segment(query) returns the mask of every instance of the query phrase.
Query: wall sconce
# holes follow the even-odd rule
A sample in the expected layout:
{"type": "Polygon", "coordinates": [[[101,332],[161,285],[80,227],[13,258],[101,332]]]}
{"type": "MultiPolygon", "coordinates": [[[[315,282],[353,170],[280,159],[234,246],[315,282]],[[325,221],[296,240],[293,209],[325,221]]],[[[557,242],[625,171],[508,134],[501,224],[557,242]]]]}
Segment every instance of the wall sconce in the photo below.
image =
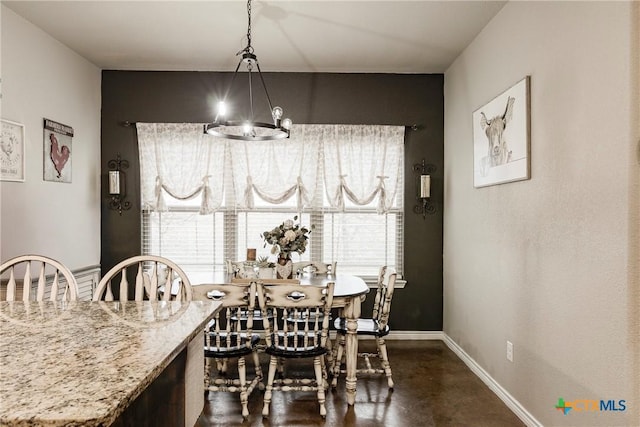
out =
{"type": "Polygon", "coordinates": [[[108,166],[109,170],[108,175],[109,205],[109,209],[118,210],[119,215],[122,215],[122,210],[129,210],[131,207],[131,202],[123,200],[126,196],[126,175],[123,169],[127,169],[130,163],[126,160],[122,160],[118,152],[117,159],[108,161],[108,166]]]}
{"type": "Polygon", "coordinates": [[[437,211],[436,207],[432,202],[430,197],[431,189],[431,174],[436,171],[436,166],[432,164],[426,164],[424,158],[420,164],[415,164],[413,167],[414,172],[419,173],[416,177],[416,191],[417,193],[416,198],[419,204],[414,207],[413,211],[417,214],[422,214],[424,220],[427,214],[432,215],[437,211]]]}

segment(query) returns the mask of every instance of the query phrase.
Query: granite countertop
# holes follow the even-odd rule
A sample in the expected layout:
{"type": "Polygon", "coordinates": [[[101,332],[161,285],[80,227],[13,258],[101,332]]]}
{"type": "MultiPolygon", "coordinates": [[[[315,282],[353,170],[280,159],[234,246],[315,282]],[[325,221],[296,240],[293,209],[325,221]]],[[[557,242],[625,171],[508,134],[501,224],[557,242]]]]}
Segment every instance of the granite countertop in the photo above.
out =
{"type": "Polygon", "coordinates": [[[76,425],[88,426],[109,425],[152,382],[204,327],[219,307],[220,303],[208,301],[176,302],[92,302],[82,301],[62,303],[48,302],[0,302],[0,426],[20,426],[43,425],[47,426],[76,425]]]}

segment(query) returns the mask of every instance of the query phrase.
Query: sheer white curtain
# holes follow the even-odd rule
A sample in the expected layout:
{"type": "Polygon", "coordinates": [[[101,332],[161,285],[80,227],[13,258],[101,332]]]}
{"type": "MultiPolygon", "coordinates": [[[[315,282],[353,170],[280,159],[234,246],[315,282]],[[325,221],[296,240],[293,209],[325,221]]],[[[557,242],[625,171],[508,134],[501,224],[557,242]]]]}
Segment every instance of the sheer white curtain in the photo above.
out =
{"type": "Polygon", "coordinates": [[[229,143],[229,148],[232,170],[234,193],[237,208],[254,208],[256,196],[265,201],[272,204],[281,204],[295,196],[298,210],[311,206],[317,190],[319,181],[319,154],[321,130],[310,126],[299,125],[292,127],[289,139],[273,141],[234,141],[229,143]]]}
{"type": "Polygon", "coordinates": [[[346,199],[357,205],[367,205],[376,200],[378,214],[386,212],[392,207],[397,193],[401,176],[404,146],[404,126],[352,125],[329,125],[323,127],[323,147],[324,185],[329,204],[333,207],[344,209],[346,199]]]}
{"type": "Polygon", "coordinates": [[[201,195],[200,214],[212,213],[222,205],[223,197],[226,142],[203,133],[203,124],[179,123],[137,123],[137,127],[141,174],[141,188],[142,208],[154,211],[166,211],[165,193],[179,200],[189,200],[201,195]]]}
{"type": "Polygon", "coordinates": [[[165,193],[179,200],[188,200],[202,194],[201,214],[211,213],[223,206],[225,175],[231,177],[233,194],[228,194],[226,209],[254,209],[257,197],[271,204],[281,204],[295,196],[298,210],[323,205],[322,189],[330,207],[345,209],[345,199],[360,207],[375,202],[379,213],[384,213],[391,209],[401,181],[403,167],[404,127],[368,125],[294,125],[291,130],[291,138],[286,140],[249,142],[216,138],[203,133],[203,124],[149,123],[137,123],[141,170],[142,209],[157,211],[166,210],[165,193]]]}

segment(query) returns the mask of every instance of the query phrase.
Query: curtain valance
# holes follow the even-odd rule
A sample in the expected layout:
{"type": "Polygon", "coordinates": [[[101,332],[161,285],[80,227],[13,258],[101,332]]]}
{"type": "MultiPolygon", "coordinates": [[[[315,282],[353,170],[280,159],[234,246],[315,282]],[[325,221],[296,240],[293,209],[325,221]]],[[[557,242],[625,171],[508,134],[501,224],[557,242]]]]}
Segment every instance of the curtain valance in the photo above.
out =
{"type": "Polygon", "coordinates": [[[325,196],[331,207],[343,209],[347,200],[357,205],[367,205],[377,199],[377,211],[383,213],[391,208],[397,193],[401,176],[404,145],[404,127],[369,125],[293,125],[289,140],[245,142],[221,139],[203,133],[203,124],[137,123],[140,158],[142,209],[162,211],[167,209],[165,193],[178,200],[187,200],[202,195],[200,213],[207,214],[222,208],[253,208],[256,196],[269,203],[280,204],[295,196],[298,209],[322,206],[325,196]],[[230,185],[225,186],[225,179],[230,179],[230,185]]]}
{"type": "Polygon", "coordinates": [[[223,177],[226,160],[226,143],[204,135],[202,124],[179,123],[137,123],[140,164],[142,209],[162,211],[166,209],[165,193],[178,200],[189,200],[201,194],[202,198],[200,214],[212,213],[222,205],[223,195],[223,177]]]}

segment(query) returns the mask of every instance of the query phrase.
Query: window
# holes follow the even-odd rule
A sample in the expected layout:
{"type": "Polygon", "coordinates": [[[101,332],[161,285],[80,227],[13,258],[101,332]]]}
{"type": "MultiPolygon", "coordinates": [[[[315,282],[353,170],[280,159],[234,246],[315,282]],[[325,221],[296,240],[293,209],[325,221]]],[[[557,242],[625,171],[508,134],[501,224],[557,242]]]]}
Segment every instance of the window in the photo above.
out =
{"type": "MultiPolygon", "coordinates": [[[[225,184],[212,181],[208,184],[202,178],[196,185],[208,186],[208,191],[194,191],[185,187],[182,193],[176,191],[178,178],[165,178],[155,167],[149,175],[147,150],[141,145],[141,170],[143,187],[142,236],[143,253],[165,256],[179,264],[188,273],[224,269],[226,259],[245,260],[247,248],[257,248],[257,254],[275,259],[261,237],[262,233],[295,216],[302,225],[313,226],[309,247],[299,260],[337,261],[339,272],[375,277],[381,265],[393,266],[401,274],[403,263],[403,211],[402,190],[403,138],[391,149],[387,146],[384,152],[366,146],[367,141],[359,141],[354,145],[365,144],[365,149],[349,146],[349,153],[341,154],[335,141],[326,142],[328,138],[318,138],[320,143],[307,145],[303,152],[289,149],[296,143],[293,126],[291,140],[270,142],[284,144],[284,149],[275,147],[278,154],[277,162],[299,168],[291,172],[279,170],[274,191],[269,188],[269,176],[277,173],[270,169],[261,183],[260,173],[250,170],[252,155],[260,172],[268,168],[259,161],[268,161],[268,154],[264,146],[213,139],[222,146],[215,148],[225,159],[215,165],[222,168],[219,177],[225,184]],[[220,200],[210,199],[203,204],[203,195],[223,194],[220,200]],[[338,171],[333,172],[326,162],[342,162],[338,171]],[[202,214],[204,205],[215,206],[211,213],[202,214]],[[350,158],[356,159],[357,169],[349,169],[350,158]],[[171,190],[163,191],[165,182],[172,182],[171,190]],[[355,182],[355,177],[365,177],[362,185],[355,182]],[[302,170],[313,169],[310,174],[301,177],[302,170]],[[387,168],[379,170],[381,159],[387,168]],[[236,160],[233,155],[242,157],[242,162],[236,160]],[[333,180],[326,177],[333,173],[333,180]]],[[[197,138],[201,138],[202,128],[198,127],[197,138]]],[[[140,143],[145,136],[139,131],[140,143]]],[[[298,254],[293,254],[294,261],[298,261],[298,254]]],[[[197,167],[190,167],[189,174],[197,167]]],[[[162,164],[155,159],[155,165],[162,164]]]]}

